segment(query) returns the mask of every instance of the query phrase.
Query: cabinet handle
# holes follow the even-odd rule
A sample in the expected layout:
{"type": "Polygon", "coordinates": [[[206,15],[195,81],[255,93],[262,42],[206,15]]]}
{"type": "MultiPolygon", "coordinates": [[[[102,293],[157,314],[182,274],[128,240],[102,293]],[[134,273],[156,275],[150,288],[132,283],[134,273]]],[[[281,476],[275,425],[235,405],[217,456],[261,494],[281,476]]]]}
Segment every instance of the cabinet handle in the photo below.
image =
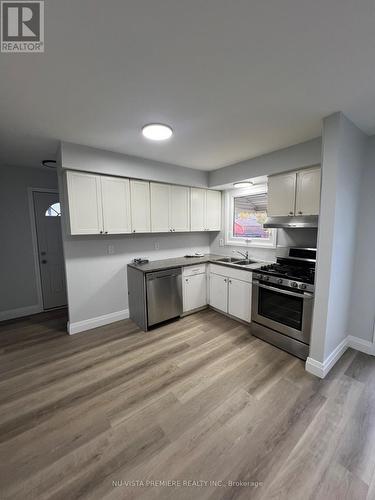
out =
{"type": "Polygon", "coordinates": [[[293,215],[293,212],[289,212],[289,215],[293,215]]]}
{"type": "Polygon", "coordinates": [[[105,231],[105,234],[108,234],[108,231],[105,231]]]}
{"type": "Polygon", "coordinates": [[[186,277],[185,281],[188,282],[189,281],[186,277]]]}
{"type": "Polygon", "coordinates": [[[134,229],[133,232],[134,233],[137,231],[134,229]]]}
{"type": "Polygon", "coordinates": [[[298,211],[298,214],[302,215],[302,211],[298,211]]]}
{"type": "Polygon", "coordinates": [[[233,283],[231,282],[233,281],[229,280],[229,284],[233,283]]]}
{"type": "Polygon", "coordinates": [[[227,279],[224,279],[225,284],[227,281],[227,279]]]}
{"type": "Polygon", "coordinates": [[[100,234],[103,234],[103,231],[100,231],[100,234]]]}

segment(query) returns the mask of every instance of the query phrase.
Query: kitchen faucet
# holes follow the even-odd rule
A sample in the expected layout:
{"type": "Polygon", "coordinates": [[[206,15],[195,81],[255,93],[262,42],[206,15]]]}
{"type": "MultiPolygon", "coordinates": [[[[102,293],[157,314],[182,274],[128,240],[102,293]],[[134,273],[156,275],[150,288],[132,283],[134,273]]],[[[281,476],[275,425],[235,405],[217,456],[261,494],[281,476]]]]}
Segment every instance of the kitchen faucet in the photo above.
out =
{"type": "Polygon", "coordinates": [[[237,253],[241,255],[241,256],[247,260],[249,259],[249,254],[247,249],[246,252],[236,251],[238,250],[233,250],[233,253],[237,253]]]}

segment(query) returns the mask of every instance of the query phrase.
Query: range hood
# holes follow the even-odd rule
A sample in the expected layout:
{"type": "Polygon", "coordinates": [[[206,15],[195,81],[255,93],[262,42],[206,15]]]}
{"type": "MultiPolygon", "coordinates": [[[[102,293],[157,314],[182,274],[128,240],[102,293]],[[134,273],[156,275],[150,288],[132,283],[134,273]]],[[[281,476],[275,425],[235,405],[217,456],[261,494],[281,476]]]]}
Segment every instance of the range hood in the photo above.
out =
{"type": "Polygon", "coordinates": [[[277,217],[268,217],[266,221],[263,225],[264,228],[318,228],[318,224],[319,216],[279,216],[277,217]]]}

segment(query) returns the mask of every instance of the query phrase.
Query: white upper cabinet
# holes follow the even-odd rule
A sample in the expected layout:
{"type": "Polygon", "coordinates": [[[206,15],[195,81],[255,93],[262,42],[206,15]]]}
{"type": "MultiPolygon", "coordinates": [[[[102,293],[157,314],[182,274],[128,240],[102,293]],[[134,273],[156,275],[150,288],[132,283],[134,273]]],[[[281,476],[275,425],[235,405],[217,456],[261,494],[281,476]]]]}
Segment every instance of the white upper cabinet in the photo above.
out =
{"type": "Polygon", "coordinates": [[[172,230],[177,232],[190,231],[190,188],[188,187],[170,185],[170,215],[169,219],[170,223],[170,227],[172,230]]]}
{"type": "Polygon", "coordinates": [[[150,182],[151,206],[151,232],[165,232],[170,231],[169,216],[169,206],[170,202],[169,197],[169,185],[150,182]]]}
{"type": "Polygon", "coordinates": [[[67,182],[70,224],[70,231],[72,235],[87,234],[96,234],[103,233],[103,219],[100,176],[93,174],[69,171],[67,173],[67,182]]]}
{"type": "Polygon", "coordinates": [[[148,181],[136,180],[130,180],[131,215],[132,229],[132,233],[140,232],[145,233],[150,232],[151,228],[150,211],[150,186],[148,181]]]}
{"type": "Polygon", "coordinates": [[[123,178],[102,176],[101,179],[102,201],[103,217],[103,228],[105,234],[122,234],[131,232],[130,201],[130,193],[129,180],[123,178]]]}
{"type": "Polygon", "coordinates": [[[313,169],[302,170],[297,173],[296,203],[296,215],[318,215],[320,208],[320,196],[321,174],[321,168],[315,168],[313,169]]]}
{"type": "Polygon", "coordinates": [[[221,191],[207,190],[206,193],[206,214],[205,229],[209,231],[217,231],[221,230],[221,191]]]}
{"type": "Polygon", "coordinates": [[[295,205],[296,177],[296,172],[282,174],[269,177],[268,182],[268,203],[267,212],[268,216],[283,216],[294,215],[295,205]]]}
{"type": "Polygon", "coordinates": [[[267,211],[269,216],[319,215],[320,199],[320,182],[321,170],[319,166],[313,168],[271,176],[268,178],[268,207],[267,211]]]}
{"type": "Polygon", "coordinates": [[[179,232],[221,230],[221,192],[218,191],[140,180],[72,171],[66,171],[68,204],[70,220],[71,235],[88,234],[115,234],[161,232],[179,232]]]}
{"type": "Polygon", "coordinates": [[[190,210],[191,216],[191,231],[219,231],[221,228],[221,191],[210,190],[199,188],[191,188],[191,206],[190,210]]]}
{"type": "Polygon", "coordinates": [[[206,218],[206,192],[207,190],[199,188],[191,188],[190,216],[191,222],[191,231],[204,231],[206,228],[205,222],[206,218]]]}
{"type": "Polygon", "coordinates": [[[189,211],[190,193],[190,188],[182,186],[177,186],[150,182],[151,198],[151,228],[152,232],[173,232],[190,231],[190,215],[189,211]]]}

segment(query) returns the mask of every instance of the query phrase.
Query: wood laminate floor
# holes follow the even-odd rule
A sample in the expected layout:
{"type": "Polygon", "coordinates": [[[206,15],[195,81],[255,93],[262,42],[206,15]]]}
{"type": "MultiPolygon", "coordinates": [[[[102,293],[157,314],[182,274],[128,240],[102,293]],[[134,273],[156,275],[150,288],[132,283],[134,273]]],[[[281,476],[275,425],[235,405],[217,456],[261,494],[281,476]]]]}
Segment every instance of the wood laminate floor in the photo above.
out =
{"type": "Polygon", "coordinates": [[[303,362],[249,335],[248,328],[211,310],[207,310],[146,333],[141,332],[129,319],[70,337],[65,334],[66,312],[58,311],[3,324],[0,328],[0,463],[1,499],[128,499],[299,499],[375,500],[375,359],[349,349],[324,381],[305,373],[303,362]]]}

